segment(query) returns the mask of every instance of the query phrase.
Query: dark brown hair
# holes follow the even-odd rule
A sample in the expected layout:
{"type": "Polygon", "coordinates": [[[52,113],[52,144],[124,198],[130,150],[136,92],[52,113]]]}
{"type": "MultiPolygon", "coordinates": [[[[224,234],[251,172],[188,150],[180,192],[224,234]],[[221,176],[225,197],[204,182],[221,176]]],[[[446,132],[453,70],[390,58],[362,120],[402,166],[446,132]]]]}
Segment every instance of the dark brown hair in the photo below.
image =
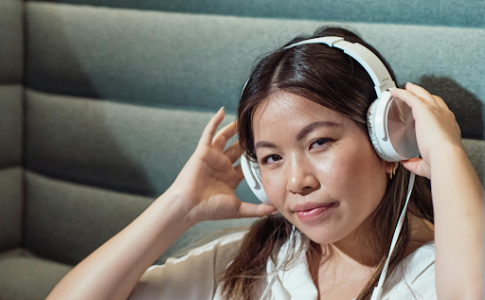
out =
{"type": "MultiPolygon", "coordinates": [[[[237,114],[240,143],[249,157],[256,160],[252,127],[252,120],[255,110],[270,96],[279,90],[299,95],[342,114],[353,120],[367,135],[366,114],[370,105],[377,97],[372,80],[366,71],[359,63],[339,49],[320,44],[306,44],[285,49],[284,47],[306,39],[327,36],[339,36],[350,42],[358,42],[373,51],[386,65],[395,82],[394,73],[382,56],[356,34],[343,28],[322,27],[312,36],[299,36],[282,47],[262,58],[254,67],[241,96],[237,114]]],[[[287,242],[296,243],[289,240],[292,225],[283,217],[268,216],[253,224],[232,264],[226,269],[221,279],[223,296],[228,299],[252,299],[257,284],[264,278],[268,259],[275,260],[281,245],[287,242]]],[[[389,181],[384,197],[370,218],[376,237],[377,244],[372,245],[375,252],[382,258],[372,278],[358,296],[357,300],[369,299],[381,273],[391,241],[392,235],[405,202],[409,173],[405,168],[399,166],[393,179],[389,181]]],[[[408,207],[409,213],[434,223],[429,180],[422,177],[417,177],[408,207]]],[[[410,231],[408,217],[406,217],[397,245],[391,257],[388,275],[392,272],[404,257],[404,253],[410,241],[410,231]]],[[[320,261],[318,245],[306,238],[307,242],[301,249],[294,249],[294,252],[305,251],[310,264],[320,261]]],[[[291,262],[292,257],[288,257],[286,266],[291,262]]]]}

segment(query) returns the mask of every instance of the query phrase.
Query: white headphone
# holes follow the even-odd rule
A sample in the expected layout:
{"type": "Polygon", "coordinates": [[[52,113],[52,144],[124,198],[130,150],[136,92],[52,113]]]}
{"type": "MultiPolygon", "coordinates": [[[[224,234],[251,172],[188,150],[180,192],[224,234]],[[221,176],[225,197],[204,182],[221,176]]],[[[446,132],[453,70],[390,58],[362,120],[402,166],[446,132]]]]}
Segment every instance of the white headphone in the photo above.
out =
{"type": "MultiPolygon", "coordinates": [[[[374,84],[377,95],[377,99],[371,104],[368,110],[367,117],[368,132],[375,150],[382,159],[391,162],[395,162],[405,160],[419,155],[419,151],[416,138],[415,125],[410,107],[401,100],[392,97],[388,89],[397,88],[386,67],[380,59],[371,51],[363,45],[346,41],[342,37],[326,36],[307,40],[290,45],[284,48],[287,49],[306,44],[323,44],[340,49],[360,63],[365,69],[372,79],[374,84]]],[[[244,154],[241,159],[241,165],[246,180],[251,189],[260,201],[267,204],[271,204],[263,188],[258,163],[250,160],[244,154]]]]}
{"type": "MultiPolygon", "coordinates": [[[[285,47],[287,49],[306,44],[322,44],[340,49],[360,63],[371,77],[375,86],[377,98],[370,106],[367,113],[368,132],[375,150],[382,159],[391,162],[396,162],[419,156],[419,150],[416,138],[415,125],[410,107],[401,100],[394,98],[390,95],[389,90],[397,87],[383,62],[371,51],[366,47],[358,43],[353,43],[346,41],[342,37],[326,36],[302,41],[285,47]]],[[[241,167],[248,185],[259,200],[267,204],[271,204],[263,188],[260,171],[258,163],[248,159],[245,154],[241,156],[241,167]]],[[[403,222],[409,198],[414,184],[415,174],[411,172],[408,188],[407,199],[392,239],[391,245],[387,260],[380,277],[378,286],[374,288],[371,300],[378,300],[382,292],[382,287],[386,277],[390,256],[396,244],[403,222]]]]}

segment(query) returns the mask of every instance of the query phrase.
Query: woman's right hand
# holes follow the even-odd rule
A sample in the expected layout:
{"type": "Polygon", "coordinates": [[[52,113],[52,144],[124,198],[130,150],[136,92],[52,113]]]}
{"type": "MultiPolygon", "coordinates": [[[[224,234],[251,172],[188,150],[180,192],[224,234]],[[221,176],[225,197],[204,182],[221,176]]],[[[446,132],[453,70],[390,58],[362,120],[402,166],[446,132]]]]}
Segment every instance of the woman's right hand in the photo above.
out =
{"type": "Polygon", "coordinates": [[[188,213],[188,218],[194,222],[225,219],[251,217],[260,217],[270,214],[276,210],[273,205],[259,204],[259,205],[240,201],[235,194],[235,189],[244,177],[239,164],[233,168],[234,164],[243,153],[238,140],[224,151],[225,146],[229,139],[236,134],[237,130],[236,122],[229,124],[216,133],[217,128],[224,118],[224,111],[222,107],[211,119],[204,130],[195,151],[182,170],[171,187],[166,192],[174,195],[176,199],[183,201],[182,205],[188,213]]]}

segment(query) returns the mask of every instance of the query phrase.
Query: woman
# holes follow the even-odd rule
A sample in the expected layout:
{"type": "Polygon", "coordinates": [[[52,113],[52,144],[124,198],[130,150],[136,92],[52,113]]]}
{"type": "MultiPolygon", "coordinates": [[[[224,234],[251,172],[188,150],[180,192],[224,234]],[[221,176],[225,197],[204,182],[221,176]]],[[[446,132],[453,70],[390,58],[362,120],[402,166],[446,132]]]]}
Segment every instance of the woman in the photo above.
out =
{"type": "MultiPolygon", "coordinates": [[[[372,81],[364,69],[340,50],[317,44],[278,49],[261,60],[254,69],[243,91],[238,111],[238,120],[215,133],[224,116],[223,108],[216,114],[205,128],[196,150],[171,187],[129,226],[102,246],[72,270],[55,288],[47,299],[261,299],[369,299],[381,273],[394,230],[405,200],[409,170],[418,175],[401,234],[393,254],[382,299],[482,299],[482,210],[483,188],[461,145],[460,131],[452,114],[442,99],[415,85],[407,84],[405,89],[393,89],[391,94],[407,103],[412,108],[421,157],[397,163],[384,162],[374,151],[366,129],[366,112],[376,95],[372,81]],[[176,239],[194,224],[206,220],[265,216],[246,232],[224,237],[193,251],[186,256],[146,270],[176,239]],[[263,185],[272,205],[242,203],[233,192],[243,177],[240,166],[232,167],[243,152],[259,163],[263,185]],[[227,142],[239,130],[239,141],[224,150],[227,142]],[[428,179],[433,183],[431,192],[428,179]]],[[[357,42],[378,53],[353,33],[337,28],[323,28],[313,36],[340,36],[351,42],[357,42]]],[[[291,41],[288,45],[310,38],[299,37],[291,41]]]]}

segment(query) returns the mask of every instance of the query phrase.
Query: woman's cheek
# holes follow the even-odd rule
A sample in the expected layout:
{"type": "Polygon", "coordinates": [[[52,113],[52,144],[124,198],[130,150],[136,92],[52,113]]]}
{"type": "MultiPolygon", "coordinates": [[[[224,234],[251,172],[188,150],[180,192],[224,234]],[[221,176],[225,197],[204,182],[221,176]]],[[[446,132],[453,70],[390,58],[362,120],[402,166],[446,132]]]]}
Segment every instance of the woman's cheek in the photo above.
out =
{"type": "Polygon", "coordinates": [[[315,160],[314,164],[317,178],[320,182],[321,187],[328,190],[326,194],[338,196],[335,193],[348,188],[347,178],[352,172],[351,163],[340,155],[336,154],[330,156],[326,155],[325,159],[315,160]]]}
{"type": "Polygon", "coordinates": [[[284,204],[286,187],[285,183],[280,175],[274,172],[268,172],[262,176],[262,181],[263,187],[269,199],[274,206],[280,211],[284,204]]]}

